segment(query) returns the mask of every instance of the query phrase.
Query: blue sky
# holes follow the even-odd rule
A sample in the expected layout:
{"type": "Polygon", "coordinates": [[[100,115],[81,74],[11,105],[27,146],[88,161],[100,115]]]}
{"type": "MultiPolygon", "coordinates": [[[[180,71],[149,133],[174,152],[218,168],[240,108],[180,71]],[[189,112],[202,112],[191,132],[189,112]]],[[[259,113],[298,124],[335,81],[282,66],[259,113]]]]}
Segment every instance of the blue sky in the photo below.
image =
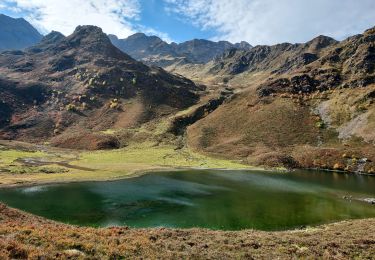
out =
{"type": "MultiPolygon", "coordinates": [[[[155,34],[170,42],[171,41],[181,42],[195,38],[204,39],[209,39],[215,37],[215,30],[210,28],[203,29],[199,26],[194,26],[188,19],[168,10],[170,6],[169,1],[151,0],[139,0],[138,3],[139,12],[137,16],[130,19],[124,18],[127,22],[124,27],[130,27],[127,23],[131,24],[132,33],[141,31],[147,34],[155,34]]],[[[25,8],[16,1],[11,1],[11,0],[0,6],[1,13],[14,17],[24,17],[37,27],[38,30],[45,34],[49,32],[53,26],[40,24],[31,17],[38,13],[38,8],[25,8]]],[[[124,34],[118,33],[119,37],[126,37],[128,33],[126,29],[124,34]]],[[[63,30],[63,33],[68,34],[71,32],[63,30]]],[[[108,30],[108,33],[116,33],[108,30]]],[[[54,29],[59,31],[59,28],[54,29]]],[[[35,6],[39,6],[36,3],[35,6]]],[[[100,23],[96,25],[100,26],[100,23]]]]}
{"type": "Polygon", "coordinates": [[[156,0],[142,0],[141,3],[142,7],[142,11],[140,19],[140,23],[144,26],[149,28],[153,28],[157,31],[161,32],[165,32],[175,41],[179,42],[189,40],[195,38],[205,39],[206,38],[211,38],[215,36],[215,31],[211,29],[202,30],[200,27],[195,26],[187,20],[173,13],[166,11],[167,6],[165,2],[156,0]]]}
{"type": "Polygon", "coordinates": [[[375,0],[230,0],[62,0],[0,0],[0,12],[15,17],[23,17],[35,26],[41,33],[47,33],[52,30],[57,30],[67,35],[73,32],[74,28],[78,25],[90,24],[102,27],[104,32],[115,34],[123,38],[140,31],[150,35],[157,35],[165,40],[180,42],[196,38],[237,42],[244,40],[254,45],[263,44],[274,44],[282,42],[304,42],[322,34],[333,37],[340,40],[363,31],[368,28],[375,26],[375,0]]]}

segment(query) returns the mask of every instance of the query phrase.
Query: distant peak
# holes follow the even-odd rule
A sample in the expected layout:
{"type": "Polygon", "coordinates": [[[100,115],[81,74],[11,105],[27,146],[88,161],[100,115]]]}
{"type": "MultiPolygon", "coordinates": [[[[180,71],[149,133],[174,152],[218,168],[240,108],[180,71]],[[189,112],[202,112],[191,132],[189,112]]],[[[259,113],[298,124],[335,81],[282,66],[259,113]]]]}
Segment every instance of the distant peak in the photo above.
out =
{"type": "Polygon", "coordinates": [[[143,33],[139,32],[136,33],[130,36],[133,37],[147,37],[147,35],[143,33]]]}
{"type": "Polygon", "coordinates": [[[116,35],[112,34],[108,34],[108,37],[112,40],[119,40],[119,39],[116,35]]]}
{"type": "Polygon", "coordinates": [[[4,19],[2,20],[15,21],[24,23],[28,23],[24,18],[20,17],[21,18],[16,18],[2,14],[0,14],[0,18],[4,19]]]}
{"type": "Polygon", "coordinates": [[[143,33],[139,32],[137,33],[136,33],[128,37],[127,40],[142,40],[163,41],[157,36],[149,36],[143,33]]]}
{"type": "Polygon", "coordinates": [[[371,28],[366,30],[364,33],[364,35],[371,35],[375,34],[375,26],[371,28]]]}
{"type": "Polygon", "coordinates": [[[79,44],[84,43],[84,44],[101,46],[105,46],[112,45],[110,40],[108,36],[104,33],[100,27],[90,25],[87,25],[83,26],[78,26],[75,30],[72,35],[71,35],[66,38],[68,42],[79,44]]]}
{"type": "Polygon", "coordinates": [[[235,43],[234,45],[235,47],[241,49],[246,50],[250,50],[253,46],[247,42],[246,41],[242,41],[238,43],[235,43]]]}
{"type": "Polygon", "coordinates": [[[81,35],[83,36],[87,35],[96,34],[100,35],[104,34],[101,28],[96,26],[90,25],[79,25],[81,26],[77,26],[73,34],[81,35]]]}
{"type": "Polygon", "coordinates": [[[119,59],[130,59],[130,57],[121,51],[112,44],[110,38],[103,31],[100,27],[88,25],[83,26],[78,26],[73,33],[58,44],[58,49],[74,49],[80,52],[80,55],[85,55],[89,56],[96,55],[104,55],[105,57],[109,57],[119,59]]]}
{"type": "Polygon", "coordinates": [[[335,42],[336,40],[331,37],[323,35],[320,35],[316,37],[312,40],[327,41],[335,42]]]}
{"type": "Polygon", "coordinates": [[[188,42],[195,43],[204,43],[211,42],[211,41],[204,39],[198,39],[196,38],[191,40],[184,42],[186,43],[190,43],[188,42]]]}
{"type": "Polygon", "coordinates": [[[65,36],[61,33],[57,31],[51,31],[50,33],[43,37],[42,41],[57,41],[65,38],[65,36]]]}
{"type": "Polygon", "coordinates": [[[313,46],[317,49],[321,49],[333,44],[337,43],[338,42],[334,39],[330,37],[322,35],[318,35],[320,36],[316,37],[308,42],[307,41],[307,45],[313,46]]]}
{"type": "Polygon", "coordinates": [[[61,32],[56,31],[52,30],[49,34],[46,35],[60,36],[65,37],[61,32]]]}
{"type": "Polygon", "coordinates": [[[149,38],[146,34],[139,32],[136,33],[127,37],[126,40],[140,40],[149,38]]]}

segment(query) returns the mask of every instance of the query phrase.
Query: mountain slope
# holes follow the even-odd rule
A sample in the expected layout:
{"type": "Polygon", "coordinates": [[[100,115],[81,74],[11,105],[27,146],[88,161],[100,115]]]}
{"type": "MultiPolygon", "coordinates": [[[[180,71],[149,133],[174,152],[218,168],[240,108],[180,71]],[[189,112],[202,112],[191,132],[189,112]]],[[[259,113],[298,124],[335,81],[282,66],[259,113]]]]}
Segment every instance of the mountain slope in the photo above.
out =
{"type": "Polygon", "coordinates": [[[248,51],[233,51],[207,65],[207,75],[216,75],[218,81],[226,78],[226,83],[237,92],[231,99],[203,119],[190,126],[188,130],[188,144],[200,151],[244,160],[253,164],[280,166],[337,169],[373,173],[375,169],[375,134],[373,130],[375,126],[375,29],[371,28],[362,34],[351,37],[341,42],[337,42],[330,38],[321,36],[305,44],[284,44],[273,46],[258,46],[248,51]]]}
{"type": "Polygon", "coordinates": [[[221,55],[217,56],[212,60],[205,64],[179,64],[170,66],[166,68],[169,72],[174,72],[207,84],[217,84],[231,80],[231,84],[237,87],[241,88],[242,83],[250,78],[256,85],[259,79],[264,79],[272,74],[276,74],[287,73],[292,70],[300,68],[318,59],[323,55],[325,51],[329,49],[339,42],[329,37],[323,36],[319,36],[308,42],[301,44],[284,43],[271,46],[260,45],[254,47],[249,50],[233,49],[227,50],[221,55]],[[240,80],[236,81],[237,77],[240,80]]]}
{"type": "Polygon", "coordinates": [[[285,43],[272,46],[257,46],[248,50],[230,49],[207,63],[192,63],[194,53],[204,53],[205,43],[194,41],[181,44],[185,54],[174,44],[166,44],[158,38],[137,34],[130,37],[133,45],[126,45],[140,60],[154,57],[156,64],[167,57],[171,61],[163,63],[167,69],[206,84],[198,86],[184,77],[170,74],[160,68],[147,66],[116,48],[100,28],[80,25],[72,35],[66,37],[55,31],[48,35],[38,44],[23,51],[8,51],[0,54],[0,130],[1,138],[40,142],[47,141],[58,146],[89,149],[111,148],[123,146],[133,142],[172,143],[178,148],[185,146],[202,153],[239,160],[251,164],[292,167],[319,168],[371,173],[375,173],[375,93],[375,28],[340,42],[325,36],[319,36],[306,43],[300,44],[285,43]]]}
{"type": "Polygon", "coordinates": [[[119,39],[113,35],[109,36],[113,44],[126,53],[136,59],[151,65],[155,65],[165,67],[175,63],[197,63],[199,64],[206,63],[218,55],[220,55],[227,50],[235,48],[247,50],[251,49],[251,45],[245,42],[234,44],[225,41],[215,42],[206,40],[196,39],[178,44],[174,43],[169,44],[155,36],[147,36],[141,32],[136,34],[132,35],[125,39],[119,39]]]}
{"type": "Polygon", "coordinates": [[[57,32],[53,32],[45,37],[39,44],[24,51],[10,51],[0,54],[0,89],[2,105],[1,137],[31,141],[49,140],[58,145],[67,147],[95,149],[101,146],[118,146],[112,137],[97,134],[98,132],[114,127],[134,127],[158,117],[162,115],[166,115],[194,104],[199,98],[195,93],[198,89],[193,82],[184,78],[172,75],[159,68],[151,68],[135,60],[112,45],[109,39],[100,28],[92,26],[79,26],[72,35],[65,37],[57,32]]]}
{"type": "Polygon", "coordinates": [[[40,41],[42,39],[42,35],[30,24],[25,20],[23,18],[15,19],[2,14],[0,14],[0,51],[7,50],[12,50],[23,49],[33,45],[40,41]]]}

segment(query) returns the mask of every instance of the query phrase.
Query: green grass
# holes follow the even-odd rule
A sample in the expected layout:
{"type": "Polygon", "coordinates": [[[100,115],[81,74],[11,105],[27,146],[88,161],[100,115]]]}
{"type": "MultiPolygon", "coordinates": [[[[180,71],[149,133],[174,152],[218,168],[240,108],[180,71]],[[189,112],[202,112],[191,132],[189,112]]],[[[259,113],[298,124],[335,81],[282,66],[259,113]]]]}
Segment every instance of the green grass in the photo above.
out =
{"type": "Polygon", "coordinates": [[[216,168],[231,168],[235,169],[249,167],[240,163],[232,161],[213,158],[198,154],[186,149],[176,150],[174,146],[170,145],[158,146],[154,146],[150,143],[142,143],[144,144],[133,145],[120,150],[104,151],[85,152],[80,155],[80,159],[73,163],[76,165],[89,167],[97,169],[109,169],[120,168],[124,165],[147,165],[161,167],[193,167],[216,168]]]}
{"type": "Polygon", "coordinates": [[[122,149],[105,151],[82,152],[78,154],[78,157],[72,156],[68,151],[64,150],[42,152],[38,151],[34,152],[25,152],[12,149],[6,150],[0,150],[0,186],[41,184],[45,183],[112,180],[130,177],[149,171],[168,170],[174,168],[218,168],[235,169],[252,168],[239,162],[213,158],[193,152],[188,149],[182,149],[176,150],[175,146],[170,145],[156,146],[152,142],[148,143],[134,144],[122,149]],[[43,158],[43,160],[50,160],[52,164],[44,166],[26,166],[16,160],[27,158],[43,158]],[[85,167],[76,169],[63,167],[52,163],[69,160],[72,166],[85,167]],[[75,161],[70,161],[73,157],[75,161]]]}
{"type": "Polygon", "coordinates": [[[25,174],[42,173],[49,174],[66,173],[70,171],[64,167],[60,167],[54,166],[53,167],[49,166],[31,166],[18,165],[14,166],[11,166],[7,168],[11,174],[25,174]]]}
{"type": "Polygon", "coordinates": [[[15,160],[25,158],[31,158],[29,157],[35,158],[39,158],[48,156],[48,154],[43,152],[37,151],[23,151],[11,149],[3,149],[5,150],[0,150],[0,167],[8,166],[10,164],[15,163],[15,160]]]}

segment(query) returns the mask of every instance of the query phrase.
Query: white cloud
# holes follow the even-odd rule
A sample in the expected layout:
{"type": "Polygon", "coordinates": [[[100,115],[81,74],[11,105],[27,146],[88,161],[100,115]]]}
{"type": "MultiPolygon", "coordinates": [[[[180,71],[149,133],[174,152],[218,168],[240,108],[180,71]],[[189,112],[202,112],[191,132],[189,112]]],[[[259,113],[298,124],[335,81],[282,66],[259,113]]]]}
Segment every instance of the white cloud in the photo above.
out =
{"type": "Polygon", "coordinates": [[[12,4],[19,8],[28,14],[25,18],[43,32],[48,32],[52,30],[56,30],[68,35],[72,33],[77,25],[96,25],[102,27],[105,32],[116,34],[120,36],[128,36],[134,32],[130,20],[137,19],[140,11],[139,4],[137,0],[53,0],[7,0],[7,2],[12,4]]]}
{"type": "MultiPolygon", "coordinates": [[[[138,0],[1,0],[5,2],[8,9],[17,8],[27,15],[25,18],[43,33],[47,33],[53,30],[61,32],[66,35],[71,34],[77,25],[95,25],[101,27],[103,31],[109,34],[114,34],[121,38],[126,37],[136,32],[139,27],[137,24],[141,11],[141,6],[138,0]]],[[[150,28],[143,28],[162,36],[169,40],[168,34],[159,33],[150,28]]]]}
{"type": "Polygon", "coordinates": [[[245,40],[253,44],[273,44],[283,42],[305,42],[316,36],[322,34],[330,36],[338,39],[342,39],[353,34],[360,33],[366,29],[375,25],[375,0],[164,0],[167,5],[167,11],[180,15],[187,19],[191,23],[205,30],[210,29],[214,29],[217,33],[215,39],[229,40],[233,42],[245,40]]]}

